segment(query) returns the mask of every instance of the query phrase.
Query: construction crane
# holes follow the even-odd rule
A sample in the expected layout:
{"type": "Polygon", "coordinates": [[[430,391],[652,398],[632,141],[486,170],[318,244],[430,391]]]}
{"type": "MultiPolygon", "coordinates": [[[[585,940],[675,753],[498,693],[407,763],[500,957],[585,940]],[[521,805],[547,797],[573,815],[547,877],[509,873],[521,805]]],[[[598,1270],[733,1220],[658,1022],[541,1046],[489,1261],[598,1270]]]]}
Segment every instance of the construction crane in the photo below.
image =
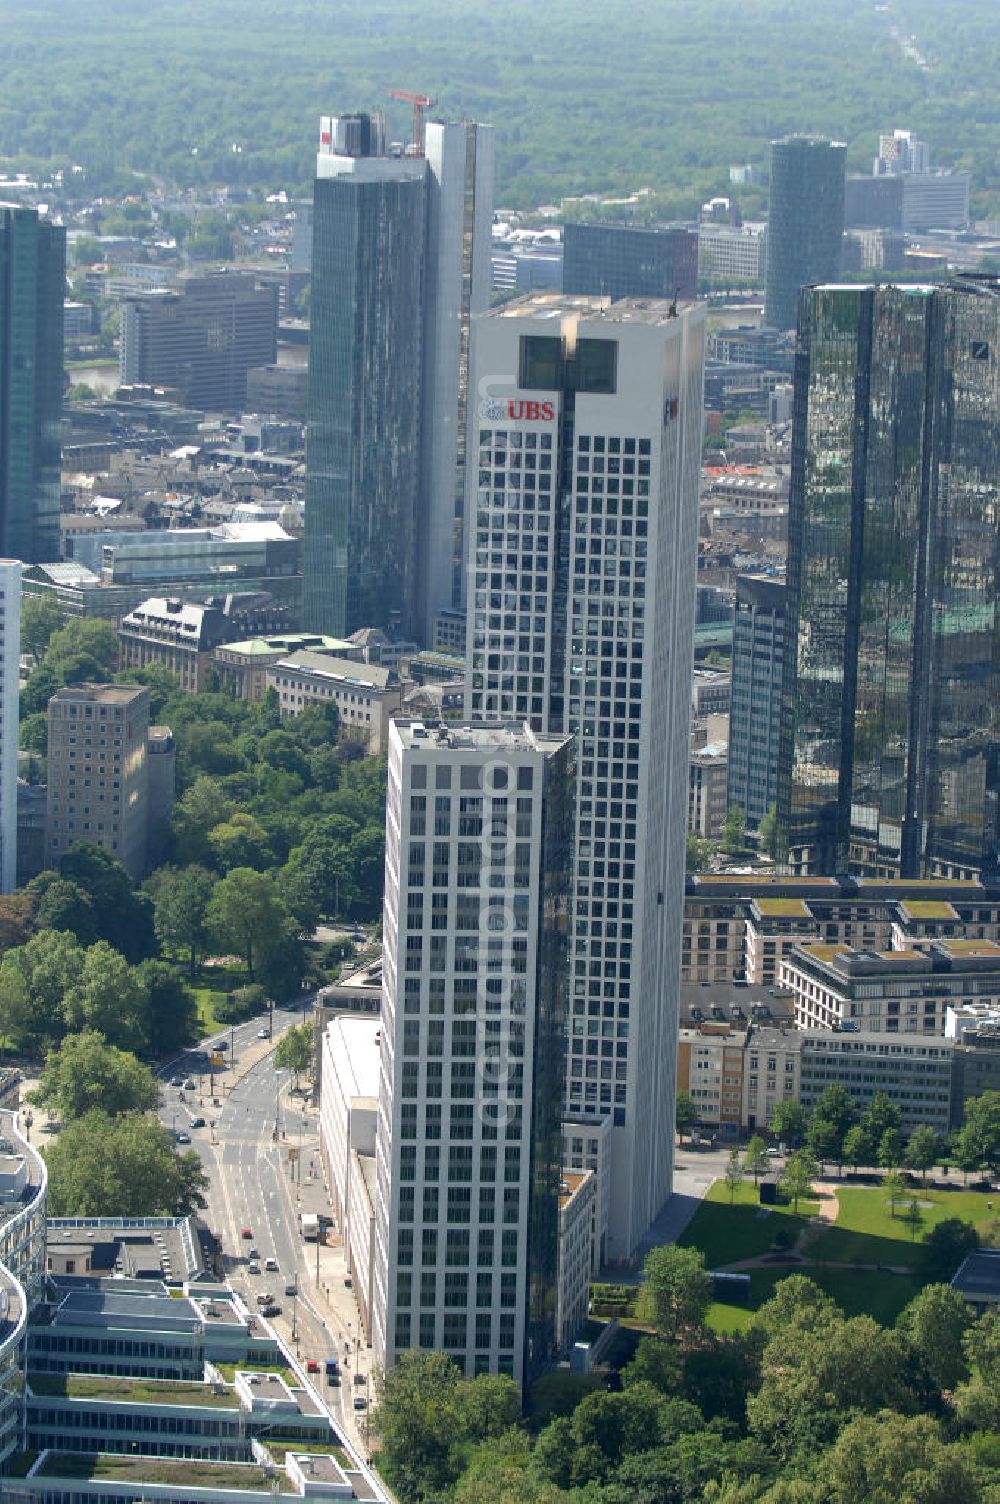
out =
{"type": "Polygon", "coordinates": [[[409,103],[413,109],[411,156],[424,156],[424,113],[436,103],[428,95],[400,90],[389,90],[388,98],[409,103]]]}

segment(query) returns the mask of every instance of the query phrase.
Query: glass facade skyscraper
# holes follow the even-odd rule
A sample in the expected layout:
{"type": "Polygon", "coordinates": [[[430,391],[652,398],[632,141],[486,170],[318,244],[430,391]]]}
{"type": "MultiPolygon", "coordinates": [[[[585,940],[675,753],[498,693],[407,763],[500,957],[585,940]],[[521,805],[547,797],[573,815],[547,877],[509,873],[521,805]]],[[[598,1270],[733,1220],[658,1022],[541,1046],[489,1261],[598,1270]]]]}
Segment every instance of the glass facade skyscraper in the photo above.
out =
{"type": "Polygon", "coordinates": [[[771,144],[767,264],[764,323],[776,329],[792,329],[795,324],[799,288],[807,284],[830,281],[839,274],[843,232],[846,150],[845,145],[806,137],[790,137],[771,144]]]}
{"type": "Polygon", "coordinates": [[[59,531],[63,357],[63,306],[65,291],[65,229],[44,219],[34,209],[0,205],[0,554],[27,562],[53,561],[59,559],[59,531]]]}
{"type": "Polygon", "coordinates": [[[796,358],[789,553],[789,639],[779,773],[779,814],[793,871],[917,877],[997,875],[1000,768],[1000,279],[964,277],[944,287],[822,286],[802,293],[796,358]]]}
{"type": "Polygon", "coordinates": [[[400,626],[405,634],[412,630],[417,519],[420,490],[420,429],[424,272],[425,160],[363,154],[377,149],[371,116],[334,120],[344,139],[330,141],[330,123],[326,120],[314,196],[303,598],[303,625],[309,630],[342,637],[363,626],[400,626]],[[343,129],[369,121],[369,133],[343,129]]]}
{"type": "Polygon", "coordinates": [[[570,295],[601,295],[616,300],[631,297],[694,299],[697,291],[698,233],[676,226],[647,227],[593,223],[567,223],[563,232],[563,291],[570,295]]]}

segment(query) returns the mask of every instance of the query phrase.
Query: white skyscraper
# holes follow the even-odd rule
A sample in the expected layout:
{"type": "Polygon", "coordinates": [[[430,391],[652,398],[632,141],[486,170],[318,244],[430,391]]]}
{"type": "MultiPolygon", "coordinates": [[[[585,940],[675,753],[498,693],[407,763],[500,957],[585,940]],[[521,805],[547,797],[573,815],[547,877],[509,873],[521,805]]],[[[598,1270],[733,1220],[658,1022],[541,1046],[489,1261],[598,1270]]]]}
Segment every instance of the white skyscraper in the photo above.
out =
{"type": "MultiPolygon", "coordinates": [[[[575,1124],[610,1124],[608,1259],[626,1261],[672,1191],[675,1062],[687,803],[688,734],[702,410],[705,307],[538,294],[486,314],[476,323],[474,372],[479,454],[470,460],[467,508],[469,548],[468,710],[475,717],[522,718],[548,734],[576,733],[576,856],[565,1113],[575,1124]]],[[[566,1136],[584,1144],[601,1138],[572,1128],[566,1136]]]]}
{"type": "Polygon", "coordinates": [[[426,261],[423,391],[422,506],[420,576],[423,639],[429,646],[433,641],[437,613],[462,604],[464,599],[463,530],[468,379],[473,318],[490,307],[494,153],[493,127],[471,123],[430,121],[424,129],[427,167],[426,261]]]}
{"type": "Polygon", "coordinates": [[[375,1240],[372,1321],[376,1360],[390,1367],[399,1351],[415,1347],[447,1350],[467,1373],[507,1371],[520,1382],[550,1361],[555,1341],[561,1112],[573,823],[572,741],[511,724],[429,728],[418,722],[395,721],[389,736],[380,1075],[376,1152],[375,1240]]]}
{"type": "Polygon", "coordinates": [[[18,748],[21,566],[18,560],[0,560],[0,892],[11,893],[17,885],[17,772],[18,748]]]}

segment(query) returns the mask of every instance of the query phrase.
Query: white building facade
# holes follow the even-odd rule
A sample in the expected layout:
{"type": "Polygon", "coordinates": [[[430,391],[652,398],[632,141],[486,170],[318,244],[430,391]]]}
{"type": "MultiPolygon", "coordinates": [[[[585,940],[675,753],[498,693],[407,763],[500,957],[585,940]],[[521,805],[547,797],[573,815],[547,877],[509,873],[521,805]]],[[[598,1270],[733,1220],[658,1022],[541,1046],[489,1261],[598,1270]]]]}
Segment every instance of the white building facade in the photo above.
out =
{"type": "Polygon", "coordinates": [[[17,885],[17,773],[18,753],[21,564],[18,560],[0,560],[0,892],[11,893],[17,885]]]}
{"type": "Polygon", "coordinates": [[[577,855],[566,1112],[571,1117],[599,1114],[612,1120],[609,1260],[627,1261],[672,1190],[673,1108],[687,795],[687,771],[705,331],[704,306],[535,294],[480,318],[475,338],[479,464],[469,467],[469,560],[468,707],[472,716],[515,716],[546,732],[577,737],[577,855]]]}
{"type": "Polygon", "coordinates": [[[466,1372],[508,1372],[521,1384],[553,1357],[556,1341],[560,1135],[570,887],[572,878],[572,742],[513,724],[448,728],[397,720],[389,733],[381,1055],[376,1161],[373,1339],[376,1360],[390,1368],[398,1352],[412,1347],[444,1349],[466,1372]]]}

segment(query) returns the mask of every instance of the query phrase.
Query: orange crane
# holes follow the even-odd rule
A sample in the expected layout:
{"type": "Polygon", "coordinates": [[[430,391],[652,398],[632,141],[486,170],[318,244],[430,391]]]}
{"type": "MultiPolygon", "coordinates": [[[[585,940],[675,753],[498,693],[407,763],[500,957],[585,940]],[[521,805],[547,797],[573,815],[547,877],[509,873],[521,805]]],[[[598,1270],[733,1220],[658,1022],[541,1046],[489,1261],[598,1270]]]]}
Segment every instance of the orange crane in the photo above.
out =
{"type": "Polygon", "coordinates": [[[411,153],[415,156],[424,156],[424,147],[423,121],[425,112],[437,102],[424,94],[410,92],[402,90],[391,90],[388,94],[389,98],[409,103],[413,108],[413,119],[411,153]]]}

